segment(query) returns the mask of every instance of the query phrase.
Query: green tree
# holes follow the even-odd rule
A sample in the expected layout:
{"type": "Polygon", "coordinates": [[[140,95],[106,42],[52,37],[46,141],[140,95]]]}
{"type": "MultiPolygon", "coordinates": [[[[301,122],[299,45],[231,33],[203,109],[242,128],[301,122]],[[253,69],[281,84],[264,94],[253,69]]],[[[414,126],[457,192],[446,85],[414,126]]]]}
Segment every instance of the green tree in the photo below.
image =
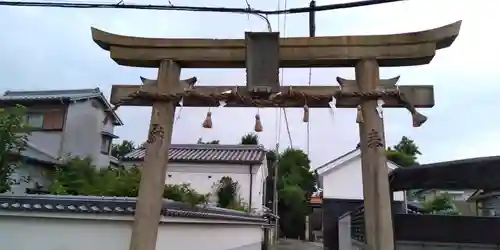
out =
{"type": "Polygon", "coordinates": [[[411,166],[417,163],[416,159],[414,156],[408,155],[402,152],[396,151],[389,148],[386,153],[387,155],[387,159],[393,162],[399,166],[402,167],[406,167],[411,166]]]}
{"type": "Polygon", "coordinates": [[[258,145],[259,143],[259,139],[257,134],[255,133],[249,133],[241,137],[241,143],[239,144],[248,145],[258,145]]]}
{"type": "Polygon", "coordinates": [[[234,200],[237,199],[237,183],[232,181],[233,180],[229,177],[222,177],[219,182],[218,185],[217,190],[218,206],[224,208],[229,208],[229,207],[234,200]]]}
{"type": "Polygon", "coordinates": [[[387,152],[387,159],[393,162],[402,167],[407,167],[418,163],[417,160],[417,156],[421,154],[418,147],[414,141],[405,136],[403,136],[399,143],[392,147],[388,147],[387,152]]]}
{"type": "Polygon", "coordinates": [[[187,203],[193,206],[204,203],[208,202],[209,194],[200,194],[197,192],[187,184],[173,185],[169,184],[165,185],[163,197],[176,201],[187,203]]]}
{"type": "Polygon", "coordinates": [[[200,137],[197,142],[197,144],[220,144],[220,141],[218,140],[207,141],[207,142],[202,141],[202,138],[200,137]]]}
{"type": "MultiPolygon", "coordinates": [[[[289,148],[280,154],[272,150],[268,150],[266,154],[268,170],[268,176],[266,180],[266,184],[265,205],[271,208],[274,197],[274,171],[276,166],[278,169],[278,174],[277,178],[278,182],[278,214],[280,218],[280,230],[283,236],[293,238],[304,238],[305,226],[305,216],[311,212],[308,203],[311,194],[316,191],[316,179],[314,174],[310,169],[310,161],[307,154],[301,150],[289,148]]],[[[241,139],[241,144],[252,145],[259,145],[258,135],[254,133],[245,134],[241,139]]]]}
{"type": "Polygon", "coordinates": [[[298,149],[286,149],[278,158],[278,194],[279,202],[278,202],[280,221],[280,229],[284,236],[292,238],[304,238],[305,220],[305,216],[311,212],[308,204],[311,194],[316,191],[316,179],[313,172],[310,169],[310,161],[306,153],[298,149]]]}
{"type": "Polygon", "coordinates": [[[414,156],[421,155],[421,152],[419,151],[419,147],[416,145],[414,141],[405,136],[403,136],[399,143],[394,146],[394,150],[404,153],[408,155],[414,156]]]}
{"type": "Polygon", "coordinates": [[[277,160],[277,156],[276,152],[272,150],[268,150],[266,154],[268,173],[268,174],[265,181],[265,186],[266,186],[265,190],[264,205],[272,209],[273,205],[274,193],[274,174],[275,164],[277,160]]]}
{"type": "Polygon", "coordinates": [[[16,168],[19,164],[18,157],[25,148],[28,140],[28,136],[30,135],[29,128],[23,121],[25,113],[25,108],[19,105],[14,107],[2,108],[0,110],[0,193],[10,191],[11,186],[16,181],[11,179],[12,174],[16,171],[16,168]]]}
{"type": "Polygon", "coordinates": [[[239,185],[238,182],[232,180],[232,178],[227,176],[223,176],[216,185],[217,205],[218,207],[231,209],[243,211],[248,211],[248,205],[244,203],[244,201],[240,198],[238,193],[239,189],[239,185]]]}
{"type": "Polygon", "coordinates": [[[423,207],[422,209],[424,213],[431,214],[452,215],[458,215],[460,214],[449,195],[445,193],[444,193],[437,195],[433,198],[430,200],[423,203],[423,207]]]}
{"type": "MultiPolygon", "coordinates": [[[[393,162],[401,167],[408,167],[413,165],[418,164],[417,159],[418,155],[422,155],[418,147],[414,141],[405,136],[403,136],[399,142],[394,146],[388,148],[386,152],[387,156],[387,159],[393,162]]],[[[417,190],[409,190],[406,192],[408,200],[414,200],[419,198],[417,194],[417,190]]]]}
{"type": "Polygon", "coordinates": [[[137,148],[136,147],[133,141],[125,140],[124,140],[119,144],[113,144],[111,148],[111,155],[119,159],[123,158],[125,155],[135,150],[137,148]]]}
{"type": "Polygon", "coordinates": [[[270,163],[272,163],[267,165],[271,165],[275,163],[277,159],[277,155],[276,151],[272,150],[268,150],[266,153],[266,158],[269,164],[270,163]]]}

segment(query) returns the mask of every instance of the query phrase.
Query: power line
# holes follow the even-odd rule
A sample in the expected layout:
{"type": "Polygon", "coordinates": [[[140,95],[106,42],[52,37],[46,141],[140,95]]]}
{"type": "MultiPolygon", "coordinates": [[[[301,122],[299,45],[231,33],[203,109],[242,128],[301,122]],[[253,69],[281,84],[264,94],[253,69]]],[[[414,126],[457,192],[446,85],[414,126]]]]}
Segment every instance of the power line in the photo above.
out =
{"type": "MultiPolygon", "coordinates": [[[[309,36],[311,37],[315,37],[315,29],[316,31],[315,22],[315,13],[316,12],[312,11],[309,14],[309,36]]],[[[312,119],[311,118],[313,117],[309,117],[309,121],[308,119],[306,126],[307,135],[306,133],[307,140],[307,144],[306,146],[308,157],[310,153],[310,124],[312,119]]],[[[312,81],[312,68],[309,68],[308,79],[308,84],[310,88],[312,81]]],[[[315,0],[311,0],[310,5],[310,7],[314,8],[316,4],[315,0]]]]}
{"type": "MultiPolygon", "coordinates": [[[[278,110],[278,115],[277,120],[279,128],[277,137],[278,135],[276,146],[276,160],[274,166],[274,170],[273,187],[274,191],[273,196],[273,210],[275,215],[278,215],[279,211],[278,201],[279,201],[278,183],[279,167],[279,144],[281,137],[281,112],[282,111],[278,110]]],[[[279,241],[279,216],[274,222],[275,231],[274,234],[275,239],[275,243],[279,241]]],[[[277,15],[278,33],[281,29],[280,20],[280,15],[277,15]]],[[[280,85],[283,85],[283,69],[281,69],[280,77],[281,77],[280,81],[280,85]]],[[[279,11],[281,8],[281,0],[277,0],[278,5],[276,6],[279,11]]],[[[288,120],[286,119],[287,130],[289,131],[288,126],[288,120]]],[[[286,114],[285,108],[282,108],[284,114],[286,114]]],[[[291,137],[289,137],[290,143],[291,145],[291,137]]],[[[287,1],[285,0],[285,5],[287,1]]],[[[286,33],[286,28],[284,32],[286,33]]],[[[285,8],[286,10],[286,5],[285,8]]]]}
{"type": "Polygon", "coordinates": [[[71,8],[90,9],[131,9],[154,10],[167,10],[178,11],[201,12],[214,12],[225,13],[248,14],[274,15],[285,14],[289,14],[308,13],[312,11],[324,11],[374,5],[402,1],[404,0],[362,0],[360,1],[347,3],[333,4],[311,7],[294,8],[279,10],[262,10],[250,8],[207,7],[197,6],[156,5],[128,4],[123,4],[122,1],[116,3],[86,3],[64,2],[56,2],[6,1],[0,1],[0,6],[27,7],[71,8]]]}
{"type": "MultiPolygon", "coordinates": [[[[289,123],[286,108],[282,108],[283,111],[286,128],[289,141],[289,144],[290,148],[293,148],[293,143],[289,125],[289,123]]],[[[287,36],[286,35],[287,23],[287,13],[286,13],[282,16],[284,17],[283,24],[283,37],[287,36]]],[[[284,84],[284,71],[282,67],[281,72],[281,84],[284,84]]],[[[287,0],[284,0],[284,9],[287,9],[287,0]]]]}

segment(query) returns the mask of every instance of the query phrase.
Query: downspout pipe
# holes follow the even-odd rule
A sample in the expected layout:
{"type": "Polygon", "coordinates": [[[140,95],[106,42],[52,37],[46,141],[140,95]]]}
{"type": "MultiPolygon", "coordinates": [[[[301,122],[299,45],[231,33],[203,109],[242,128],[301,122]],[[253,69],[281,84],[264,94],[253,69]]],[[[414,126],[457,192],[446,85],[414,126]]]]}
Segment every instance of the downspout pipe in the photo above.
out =
{"type": "Polygon", "coordinates": [[[253,170],[253,165],[249,165],[249,169],[250,183],[249,200],[249,204],[248,209],[250,213],[252,210],[253,193],[253,175],[252,168],[253,170]]]}
{"type": "Polygon", "coordinates": [[[59,159],[62,159],[65,152],[64,149],[66,136],[67,130],[66,132],[67,119],[69,110],[69,106],[71,106],[66,103],[65,103],[63,98],[61,98],[60,101],[61,103],[64,107],[63,123],[62,126],[63,126],[61,134],[61,139],[59,144],[59,148],[57,153],[57,157],[59,157],[59,159]]]}

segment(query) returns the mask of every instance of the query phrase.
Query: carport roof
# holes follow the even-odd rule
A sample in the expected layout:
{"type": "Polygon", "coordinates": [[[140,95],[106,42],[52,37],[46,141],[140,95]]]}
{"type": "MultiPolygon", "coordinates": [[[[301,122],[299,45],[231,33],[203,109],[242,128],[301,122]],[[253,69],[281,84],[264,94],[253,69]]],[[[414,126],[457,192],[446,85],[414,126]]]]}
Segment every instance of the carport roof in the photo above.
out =
{"type": "Polygon", "coordinates": [[[409,167],[396,169],[389,174],[391,190],[395,191],[417,189],[432,189],[430,188],[454,190],[455,189],[496,189],[500,188],[500,156],[483,157],[443,162],[418,165],[409,167]]]}

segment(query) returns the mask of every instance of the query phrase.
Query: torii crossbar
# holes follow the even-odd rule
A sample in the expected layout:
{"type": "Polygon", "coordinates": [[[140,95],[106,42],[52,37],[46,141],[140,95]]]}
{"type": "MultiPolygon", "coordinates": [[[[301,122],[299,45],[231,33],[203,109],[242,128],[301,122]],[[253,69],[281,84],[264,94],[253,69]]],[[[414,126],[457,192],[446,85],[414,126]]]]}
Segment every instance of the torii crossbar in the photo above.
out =
{"type": "Polygon", "coordinates": [[[366,250],[394,250],[392,221],[385,152],[385,143],[382,118],[378,110],[378,100],[383,100],[385,107],[405,107],[412,113],[414,126],[419,126],[427,119],[416,111],[414,107],[432,107],[434,103],[433,86],[396,86],[397,78],[379,80],[379,67],[421,65],[430,63],[437,50],[449,47],[459,34],[461,20],[449,25],[425,31],[393,35],[279,38],[279,33],[246,33],[245,39],[157,39],[122,36],[108,33],[92,28],[93,40],[102,48],[110,52],[111,58],[120,65],[126,66],[159,68],[157,80],[143,79],[144,85],[113,85],[111,102],[116,105],[145,106],[149,105],[153,107],[140,188],[130,246],[130,250],[155,250],[163,189],[168,161],[168,151],[170,147],[175,106],[180,105],[196,107],[215,107],[224,103],[226,107],[308,107],[327,108],[332,100],[336,99],[336,106],[345,108],[358,107],[358,121],[360,125],[365,212],[366,240],[366,250]],[[355,67],[356,80],[337,79],[341,86],[295,86],[283,87],[279,85],[278,74],[279,67],[355,67]],[[195,81],[191,80],[180,81],[180,71],[182,67],[187,68],[247,68],[247,86],[193,86],[195,81]]]}

